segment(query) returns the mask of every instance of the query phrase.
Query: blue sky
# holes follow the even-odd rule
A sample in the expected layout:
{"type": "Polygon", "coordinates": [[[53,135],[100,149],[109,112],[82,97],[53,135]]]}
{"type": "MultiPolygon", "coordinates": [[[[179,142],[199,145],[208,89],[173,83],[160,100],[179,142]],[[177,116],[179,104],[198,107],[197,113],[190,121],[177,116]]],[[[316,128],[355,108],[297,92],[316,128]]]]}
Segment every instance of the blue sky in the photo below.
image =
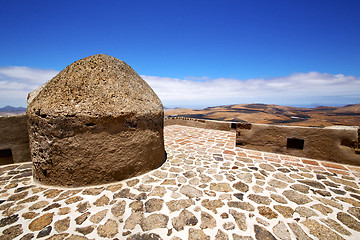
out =
{"type": "Polygon", "coordinates": [[[360,1],[340,0],[293,1],[289,0],[217,1],[108,1],[70,1],[66,0],[56,1],[16,1],[0,0],[1,7],[0,70],[0,107],[6,105],[25,106],[27,93],[48,80],[74,61],[93,54],[104,53],[125,61],[154,88],[166,107],[202,107],[227,104],[258,102],[300,106],[317,105],[339,105],[360,103],[360,1]]]}

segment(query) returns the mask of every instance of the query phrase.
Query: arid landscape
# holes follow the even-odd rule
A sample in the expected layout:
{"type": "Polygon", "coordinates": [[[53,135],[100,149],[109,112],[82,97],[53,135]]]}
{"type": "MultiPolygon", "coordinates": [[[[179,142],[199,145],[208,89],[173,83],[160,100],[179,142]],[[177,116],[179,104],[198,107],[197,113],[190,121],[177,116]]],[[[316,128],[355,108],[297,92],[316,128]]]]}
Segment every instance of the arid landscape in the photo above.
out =
{"type": "Polygon", "coordinates": [[[26,108],[20,107],[4,106],[6,107],[0,108],[0,116],[8,116],[24,114],[26,112],[26,108]]]}
{"type": "MultiPolygon", "coordinates": [[[[289,106],[284,106],[268,104],[239,104],[235,105],[228,105],[212,107],[208,107],[200,110],[196,109],[177,108],[173,109],[165,109],[165,117],[173,116],[194,118],[227,121],[243,122],[284,125],[303,126],[311,126],[324,127],[336,125],[355,126],[360,126],[360,104],[354,104],[341,107],[320,106],[313,108],[300,108],[289,106]]],[[[0,109],[0,116],[6,116],[24,114],[26,109],[21,107],[17,108],[9,106],[0,109]]]]}
{"type": "Polygon", "coordinates": [[[174,116],[194,118],[208,119],[226,121],[246,122],[255,123],[274,124],[300,126],[311,126],[324,127],[336,125],[356,126],[360,126],[360,104],[354,104],[341,107],[337,107],[321,106],[313,108],[300,108],[288,106],[284,106],[263,104],[239,104],[237,105],[229,105],[213,107],[208,107],[201,110],[178,108],[165,110],[165,117],[174,116]]]}

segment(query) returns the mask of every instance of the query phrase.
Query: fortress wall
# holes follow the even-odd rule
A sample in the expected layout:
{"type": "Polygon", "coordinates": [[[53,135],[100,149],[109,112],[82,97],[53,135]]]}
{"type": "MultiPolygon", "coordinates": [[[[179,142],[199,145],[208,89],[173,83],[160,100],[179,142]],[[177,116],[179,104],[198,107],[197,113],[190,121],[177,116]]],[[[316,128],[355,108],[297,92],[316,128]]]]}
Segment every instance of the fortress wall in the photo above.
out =
{"type": "Polygon", "coordinates": [[[199,119],[180,117],[166,117],[164,123],[165,126],[172,125],[181,125],[200,128],[210,129],[228,131],[235,130],[236,124],[236,123],[227,122],[223,121],[207,120],[203,119],[199,119]]]}
{"type": "Polygon", "coordinates": [[[202,128],[229,131],[236,129],[236,145],[239,147],[256,150],[283,154],[316,159],[320,159],[339,163],[355,165],[360,165],[360,161],[359,138],[360,128],[356,127],[339,126],[327,127],[326,128],[312,127],[287,126],[263,124],[239,123],[179,117],[169,117],[165,119],[165,126],[172,125],[181,125],[202,128]]]}
{"type": "MultiPolygon", "coordinates": [[[[260,124],[240,123],[176,117],[165,118],[164,125],[182,125],[201,128],[212,129],[227,131],[236,130],[236,142],[238,147],[257,150],[284,154],[302,157],[326,160],[341,163],[356,165],[360,165],[359,135],[360,128],[356,127],[330,127],[324,128],[288,126],[260,124]]],[[[0,165],[9,163],[3,163],[4,158],[1,158],[1,151],[11,149],[13,161],[14,163],[31,161],[29,148],[29,144],[26,119],[26,115],[17,115],[19,116],[0,117],[0,165]]]]}
{"type": "Polygon", "coordinates": [[[12,163],[27,162],[31,161],[30,155],[29,144],[29,140],[27,126],[27,120],[26,115],[18,115],[16,116],[10,116],[0,117],[0,165],[12,163]],[[12,155],[12,161],[10,156],[8,155],[12,155]]]}
{"type": "Polygon", "coordinates": [[[339,126],[323,128],[312,127],[285,126],[262,124],[249,124],[237,123],[236,134],[236,145],[243,148],[253,149],[257,150],[284,154],[316,159],[320,159],[345,164],[360,165],[359,134],[359,127],[351,127],[339,126]]]}

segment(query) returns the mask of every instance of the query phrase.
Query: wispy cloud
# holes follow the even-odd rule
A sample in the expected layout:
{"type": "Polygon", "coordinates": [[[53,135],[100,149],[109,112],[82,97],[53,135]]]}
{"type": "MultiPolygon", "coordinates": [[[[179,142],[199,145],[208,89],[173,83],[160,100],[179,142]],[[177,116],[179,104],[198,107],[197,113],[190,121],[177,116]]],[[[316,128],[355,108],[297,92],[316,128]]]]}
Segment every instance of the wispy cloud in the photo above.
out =
{"type": "Polygon", "coordinates": [[[20,106],[26,106],[27,94],[46,82],[56,75],[59,71],[51,70],[39,69],[27,67],[17,66],[12,66],[8,67],[0,67],[0,107],[5,105],[20,106]]]}
{"type": "MultiPolygon", "coordinates": [[[[347,76],[340,74],[335,75],[325,73],[312,72],[308,73],[298,73],[283,77],[277,77],[270,79],[247,79],[245,80],[226,78],[211,79],[207,77],[187,77],[184,79],[141,75],[154,90],[158,95],[166,107],[203,107],[230,104],[247,103],[269,103],[285,105],[295,105],[299,106],[304,105],[318,104],[325,105],[360,103],[360,77],[352,76],[347,76]]],[[[25,67],[0,67],[0,107],[5,105],[22,106],[26,106],[26,102],[27,94],[55,76],[58,72],[54,70],[48,70],[25,67]]]]}

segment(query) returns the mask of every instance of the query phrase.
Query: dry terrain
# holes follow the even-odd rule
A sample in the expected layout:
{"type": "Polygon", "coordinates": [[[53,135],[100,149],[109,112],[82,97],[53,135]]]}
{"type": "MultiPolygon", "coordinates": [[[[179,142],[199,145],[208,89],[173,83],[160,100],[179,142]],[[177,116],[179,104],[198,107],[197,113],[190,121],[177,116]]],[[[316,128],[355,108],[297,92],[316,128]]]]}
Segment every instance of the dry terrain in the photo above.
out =
{"type": "Polygon", "coordinates": [[[165,116],[177,116],[195,118],[209,119],[227,121],[244,121],[252,123],[277,124],[285,125],[308,126],[316,126],[323,127],[337,125],[360,126],[360,104],[348,105],[341,107],[334,107],[322,106],[314,108],[300,108],[288,106],[271,105],[263,104],[240,104],[236,105],[228,105],[224,106],[210,107],[200,110],[179,108],[175,109],[165,109],[165,116]]]}

